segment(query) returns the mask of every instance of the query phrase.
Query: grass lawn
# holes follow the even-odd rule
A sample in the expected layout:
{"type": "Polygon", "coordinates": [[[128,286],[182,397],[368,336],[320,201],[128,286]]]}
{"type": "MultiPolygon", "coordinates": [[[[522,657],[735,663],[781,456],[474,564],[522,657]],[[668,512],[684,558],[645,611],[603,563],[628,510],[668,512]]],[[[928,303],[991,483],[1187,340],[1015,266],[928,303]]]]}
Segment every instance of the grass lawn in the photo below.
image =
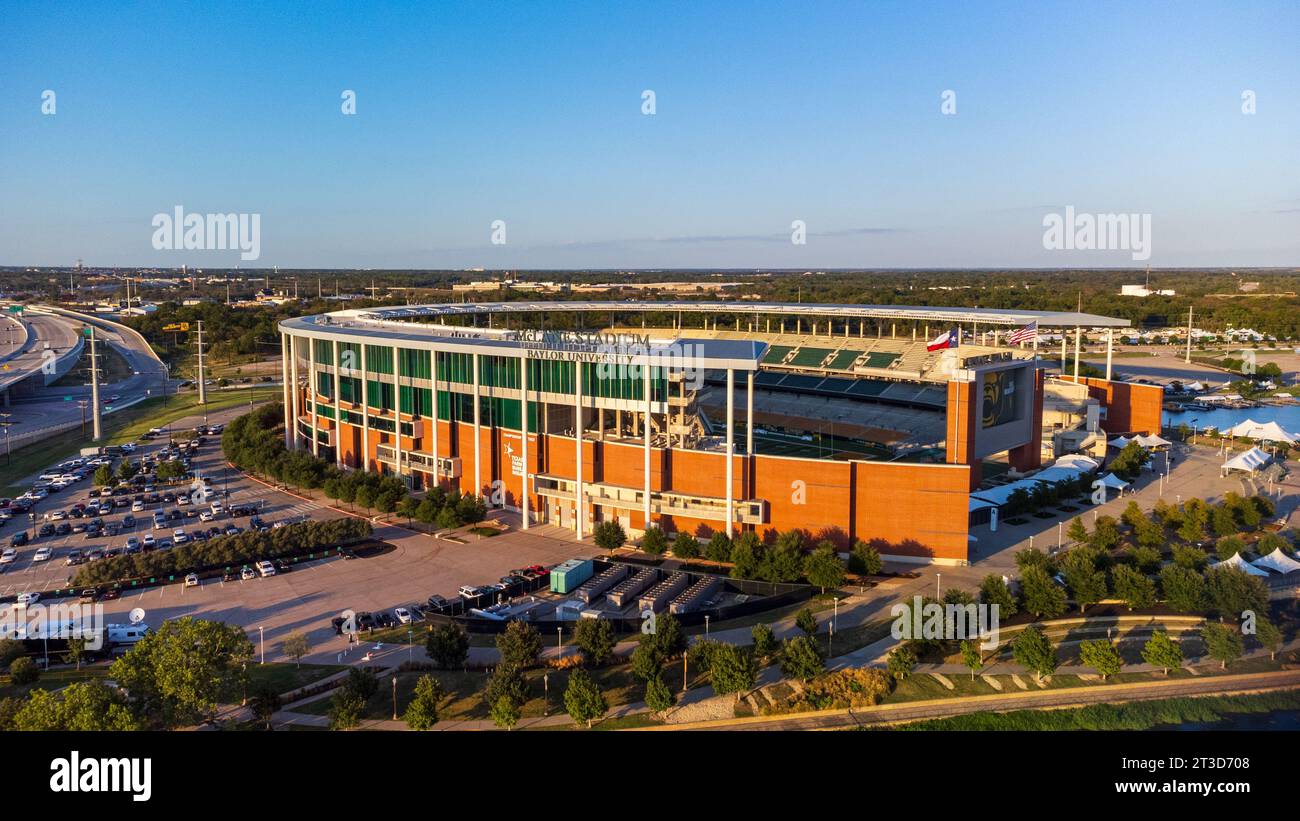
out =
{"type": "Polygon", "coordinates": [[[276,692],[282,694],[310,684],[347,668],[343,665],[304,664],[300,667],[292,663],[269,663],[264,665],[253,665],[248,669],[250,690],[263,684],[268,684],[275,688],[276,692]]]}
{"type": "MultiPolygon", "coordinates": [[[[35,683],[26,685],[13,685],[8,675],[0,676],[0,698],[10,697],[22,698],[35,689],[43,689],[49,691],[56,691],[74,683],[107,678],[109,664],[102,664],[91,666],[83,666],[80,671],[70,668],[43,672],[35,683]]],[[[52,655],[50,660],[55,661],[52,655]]]]}
{"type": "MultiPolygon", "coordinates": [[[[164,427],[180,419],[204,413],[204,406],[198,405],[196,393],[177,396],[151,398],[103,417],[103,444],[120,444],[133,441],[153,427],[164,427]]],[[[0,496],[15,496],[29,489],[19,483],[24,479],[55,463],[78,454],[82,448],[92,445],[88,434],[84,439],[79,427],[14,450],[8,465],[0,465],[0,496]]],[[[254,388],[209,392],[206,409],[209,413],[248,404],[251,399],[255,403],[279,397],[282,389],[276,387],[252,387],[254,388]]]]}

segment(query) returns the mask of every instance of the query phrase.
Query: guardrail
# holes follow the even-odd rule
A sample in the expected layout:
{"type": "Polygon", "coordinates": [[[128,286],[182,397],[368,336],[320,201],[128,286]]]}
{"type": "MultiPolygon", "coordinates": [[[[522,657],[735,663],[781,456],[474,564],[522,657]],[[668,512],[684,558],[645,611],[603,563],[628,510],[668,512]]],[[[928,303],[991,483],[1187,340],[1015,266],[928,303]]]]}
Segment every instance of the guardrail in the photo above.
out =
{"type": "Polygon", "coordinates": [[[9,360],[25,351],[32,340],[32,334],[30,326],[19,318],[6,313],[2,316],[8,320],[14,322],[22,329],[24,337],[21,345],[13,347],[10,352],[0,358],[0,363],[9,360]]]}

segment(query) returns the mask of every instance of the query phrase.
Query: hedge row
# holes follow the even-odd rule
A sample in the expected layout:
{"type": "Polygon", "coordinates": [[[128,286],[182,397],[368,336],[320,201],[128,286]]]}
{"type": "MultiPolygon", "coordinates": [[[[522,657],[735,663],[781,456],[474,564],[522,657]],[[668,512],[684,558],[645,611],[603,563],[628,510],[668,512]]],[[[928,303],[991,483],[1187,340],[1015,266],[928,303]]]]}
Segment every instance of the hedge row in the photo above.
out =
{"type": "Polygon", "coordinates": [[[239,534],[183,544],[168,550],[118,556],[94,561],[81,567],[74,578],[73,587],[94,586],[122,580],[185,573],[206,568],[240,565],[259,560],[294,555],[356,542],[371,535],[373,529],[368,521],[347,517],[332,520],[303,522],[263,532],[248,531],[239,534]]]}

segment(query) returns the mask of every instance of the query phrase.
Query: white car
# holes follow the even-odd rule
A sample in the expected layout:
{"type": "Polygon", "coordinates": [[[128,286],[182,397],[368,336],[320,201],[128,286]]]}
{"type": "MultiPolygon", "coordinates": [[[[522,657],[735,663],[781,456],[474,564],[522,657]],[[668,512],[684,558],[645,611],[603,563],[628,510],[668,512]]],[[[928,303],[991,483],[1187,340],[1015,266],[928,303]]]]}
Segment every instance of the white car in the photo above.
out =
{"type": "Polygon", "coordinates": [[[63,520],[67,518],[67,513],[62,510],[56,510],[45,513],[44,517],[46,520],[53,521],[63,520]]]}
{"type": "Polygon", "coordinates": [[[13,548],[7,548],[0,555],[0,564],[8,564],[14,562],[17,557],[17,550],[13,548]]]}
{"type": "Polygon", "coordinates": [[[176,498],[176,502],[178,506],[186,506],[190,504],[191,500],[189,495],[184,493],[179,493],[176,498]]]}
{"type": "Polygon", "coordinates": [[[213,501],[210,506],[211,511],[214,516],[220,516],[223,511],[223,507],[221,501],[213,501]]]}
{"type": "Polygon", "coordinates": [[[39,599],[41,594],[38,592],[27,592],[19,595],[16,600],[16,603],[20,605],[28,605],[36,603],[39,599]]]}
{"type": "Polygon", "coordinates": [[[215,518],[214,514],[211,511],[205,510],[199,513],[199,517],[200,521],[207,522],[212,522],[215,518]]]}
{"type": "Polygon", "coordinates": [[[32,561],[35,562],[41,562],[49,560],[52,554],[52,549],[47,546],[38,549],[33,556],[32,561]]]}
{"type": "Polygon", "coordinates": [[[256,568],[259,574],[263,577],[268,577],[276,575],[276,569],[270,560],[263,560],[256,563],[256,568]]]}
{"type": "Polygon", "coordinates": [[[131,510],[134,512],[139,512],[145,510],[145,502],[142,500],[135,500],[132,504],[131,510]]]}
{"type": "Polygon", "coordinates": [[[153,549],[156,545],[156,539],[152,533],[144,535],[142,545],[143,549],[148,550],[153,549]]]}
{"type": "Polygon", "coordinates": [[[185,588],[199,586],[199,577],[194,573],[190,573],[185,576],[184,583],[185,588]]]}
{"type": "Polygon", "coordinates": [[[188,535],[183,528],[175,528],[173,532],[173,540],[174,544],[179,545],[187,542],[189,539],[188,535]]]}
{"type": "Polygon", "coordinates": [[[394,609],[394,615],[399,622],[403,624],[410,624],[412,621],[412,614],[406,607],[398,607],[394,609]]]}

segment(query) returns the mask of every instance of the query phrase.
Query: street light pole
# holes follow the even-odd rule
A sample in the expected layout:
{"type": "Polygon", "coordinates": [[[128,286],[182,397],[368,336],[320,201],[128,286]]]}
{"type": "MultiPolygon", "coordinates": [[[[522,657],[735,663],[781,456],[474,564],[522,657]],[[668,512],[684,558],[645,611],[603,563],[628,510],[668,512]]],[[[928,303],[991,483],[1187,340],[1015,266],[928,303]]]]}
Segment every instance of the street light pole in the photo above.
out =
{"type": "Polygon", "coordinates": [[[264,626],[259,626],[259,637],[261,664],[265,665],[265,654],[264,631],[264,626]]]}

